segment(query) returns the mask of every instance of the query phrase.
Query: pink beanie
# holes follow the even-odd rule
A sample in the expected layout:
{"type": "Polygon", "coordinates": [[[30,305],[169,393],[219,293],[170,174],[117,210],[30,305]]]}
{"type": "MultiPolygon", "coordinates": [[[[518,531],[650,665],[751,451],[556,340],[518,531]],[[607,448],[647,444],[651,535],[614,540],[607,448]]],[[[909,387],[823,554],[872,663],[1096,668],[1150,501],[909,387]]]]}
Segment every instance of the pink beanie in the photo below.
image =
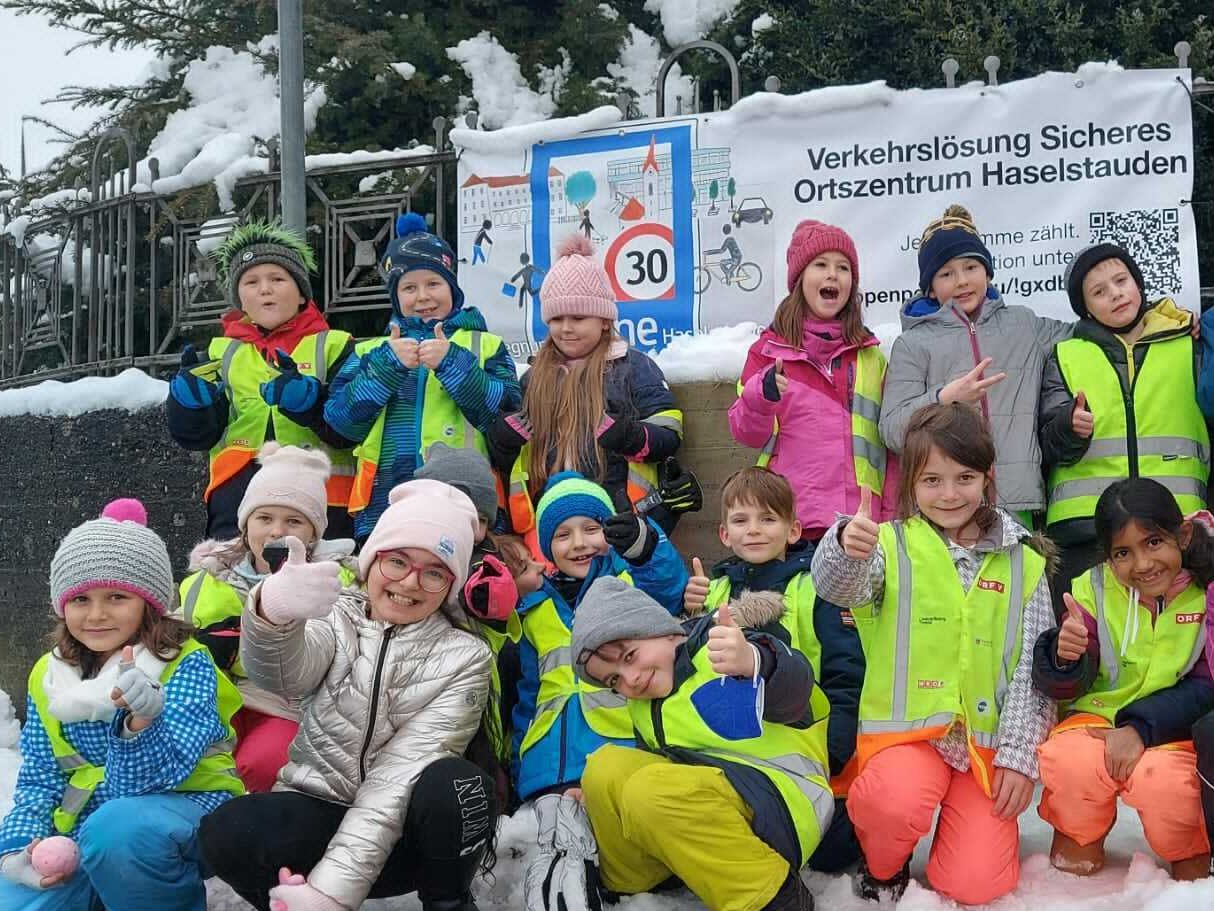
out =
{"type": "Polygon", "coordinates": [[[312,525],[317,538],[323,538],[327,528],[328,499],[326,485],[331,473],[331,463],[327,454],[321,450],[290,445],[284,446],[275,441],[265,442],[256,457],[261,466],[249,482],[237,511],[238,527],[243,534],[253,512],[264,506],[279,506],[293,509],[305,516],[312,525]]]}
{"type": "Polygon", "coordinates": [[[841,253],[849,260],[852,271],[853,288],[858,287],[860,278],[857,251],[853,240],[843,229],[814,220],[808,219],[800,222],[795,228],[787,252],[788,276],[788,291],[792,291],[799,281],[804,268],[822,253],[833,251],[841,253]]]}
{"type": "Polygon", "coordinates": [[[437,555],[456,578],[447,597],[448,604],[455,604],[467,578],[476,533],[479,528],[479,517],[471,499],[461,490],[438,480],[418,479],[398,485],[389,492],[389,505],[379,518],[358,557],[360,574],[365,580],[379,553],[410,548],[422,549],[437,555]]]}
{"type": "Polygon", "coordinates": [[[602,267],[594,257],[594,247],[582,233],[575,233],[560,243],[557,252],[557,260],[545,277],[540,290],[541,317],[545,325],[558,316],[597,317],[614,321],[618,316],[615,294],[602,267]]]}

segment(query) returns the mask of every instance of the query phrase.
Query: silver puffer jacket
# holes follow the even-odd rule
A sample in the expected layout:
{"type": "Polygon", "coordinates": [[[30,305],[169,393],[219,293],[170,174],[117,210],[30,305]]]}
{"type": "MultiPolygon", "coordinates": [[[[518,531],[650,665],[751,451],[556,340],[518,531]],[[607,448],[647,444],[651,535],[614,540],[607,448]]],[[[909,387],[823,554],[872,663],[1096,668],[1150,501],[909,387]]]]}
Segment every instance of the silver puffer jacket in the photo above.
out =
{"type": "Polygon", "coordinates": [[[289,747],[289,760],[279,774],[276,789],[297,791],[349,807],[324,856],[307,877],[312,885],[348,908],[360,907],[401,835],[412,789],[422,770],[441,757],[462,755],[479,726],[490,686],[490,647],[472,634],[454,628],[441,612],[413,625],[397,626],[370,619],[366,594],[347,589],[327,618],[274,626],[256,614],[260,585],[250,593],[242,624],[241,659],[247,675],[258,685],[287,697],[305,701],[300,731],[289,747]]]}

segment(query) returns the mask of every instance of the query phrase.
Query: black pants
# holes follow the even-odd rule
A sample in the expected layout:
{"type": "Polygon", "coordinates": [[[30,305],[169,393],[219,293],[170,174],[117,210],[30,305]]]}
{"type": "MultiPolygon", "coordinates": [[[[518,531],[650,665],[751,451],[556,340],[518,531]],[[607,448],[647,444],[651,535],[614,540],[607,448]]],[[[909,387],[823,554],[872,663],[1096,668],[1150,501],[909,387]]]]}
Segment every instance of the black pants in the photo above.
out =
{"type": "Polygon", "coordinates": [[[1207,835],[1214,844],[1214,712],[1210,712],[1197,721],[1192,728],[1192,735],[1197,758],[1197,769],[1199,778],[1201,801],[1207,835]]]}
{"type": "Polygon", "coordinates": [[[807,866],[812,870],[828,873],[840,873],[857,863],[862,853],[852,822],[847,812],[845,799],[836,797],[834,813],[830,824],[814,853],[810,857],[807,866]]]}
{"type": "Polygon", "coordinates": [[[1093,541],[1061,546],[1057,570],[1050,579],[1050,585],[1055,615],[1060,619],[1065,613],[1062,594],[1070,592],[1072,581],[1105,559],[1105,554],[1097,541],[1093,541]]]}
{"type": "MultiPolygon", "coordinates": [[[[487,848],[493,845],[498,810],[492,781],[479,768],[463,758],[443,758],[426,767],[415,784],[407,810],[402,837],[390,853],[368,897],[379,898],[418,892],[422,902],[456,899],[466,895],[487,848]]],[[[305,875],[321,860],[348,807],[294,792],[281,791],[237,797],[202,819],[199,836],[202,853],[210,870],[259,911],[269,911],[269,890],[277,885],[280,866],[305,875]]]]}

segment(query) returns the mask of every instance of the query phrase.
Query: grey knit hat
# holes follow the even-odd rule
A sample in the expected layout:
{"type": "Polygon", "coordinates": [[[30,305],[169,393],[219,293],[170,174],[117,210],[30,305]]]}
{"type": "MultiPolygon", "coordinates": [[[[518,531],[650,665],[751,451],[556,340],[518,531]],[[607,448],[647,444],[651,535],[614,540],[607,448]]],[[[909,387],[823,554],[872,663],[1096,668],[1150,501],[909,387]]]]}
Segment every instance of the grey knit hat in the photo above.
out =
{"type": "Polygon", "coordinates": [[[414,472],[414,478],[437,480],[451,485],[465,492],[473,502],[479,516],[491,524],[496,517],[498,508],[498,499],[496,482],[489,462],[482,454],[472,449],[456,449],[437,441],[428,450],[424,464],[414,472]]]}
{"type": "Polygon", "coordinates": [[[575,611],[571,645],[575,671],[582,680],[597,685],[602,684],[586,673],[586,662],[598,648],[608,643],[625,639],[643,639],[682,634],[683,629],[679,622],[651,597],[618,578],[613,576],[603,576],[593,582],[575,611]]]}
{"type": "Polygon", "coordinates": [[[148,527],[146,510],[138,499],[117,499],[108,504],[98,519],[88,521],[71,530],[60,543],[51,561],[50,586],[53,607],[58,617],[63,617],[65,604],[73,597],[92,588],[113,588],[129,592],[142,598],[161,615],[167,613],[173,608],[175,589],[173,571],[167,548],[162,539],[148,527]]]}
{"type": "Polygon", "coordinates": [[[316,267],[315,257],[305,239],[276,222],[256,221],[237,227],[212,254],[218,264],[221,276],[225,280],[228,303],[240,310],[238,286],[241,275],[255,265],[272,264],[282,267],[291,275],[304,299],[310,302],[314,297],[309,275],[316,267]]]}

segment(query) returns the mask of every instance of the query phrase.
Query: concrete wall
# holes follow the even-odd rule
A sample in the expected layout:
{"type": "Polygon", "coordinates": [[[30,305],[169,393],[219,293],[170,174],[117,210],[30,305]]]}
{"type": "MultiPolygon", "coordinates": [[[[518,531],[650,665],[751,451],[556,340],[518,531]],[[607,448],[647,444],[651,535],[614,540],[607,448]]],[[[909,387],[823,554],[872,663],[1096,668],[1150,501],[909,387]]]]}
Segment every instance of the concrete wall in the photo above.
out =
{"type": "MultiPolygon", "coordinates": [[[[47,580],[50,560],[62,536],[76,524],[97,516],[108,501],[121,496],[139,497],[148,509],[150,525],[166,539],[179,578],[183,575],[189,550],[202,536],[206,516],[201,500],[205,479],[205,458],[182,451],[168,438],[162,409],[154,408],[132,414],[120,411],[93,412],[74,419],[25,416],[0,419],[0,480],[0,674],[0,687],[11,696],[20,716],[24,716],[25,680],[32,663],[47,647],[47,635],[53,627],[47,580]]],[[[698,475],[705,492],[705,510],[682,519],[674,541],[687,558],[698,555],[708,561],[724,553],[717,537],[720,486],[732,471],[754,460],[754,453],[732,442],[724,412],[735,398],[732,384],[702,384],[678,386],[674,391],[685,414],[688,445],[679,458],[698,475]]]]}

